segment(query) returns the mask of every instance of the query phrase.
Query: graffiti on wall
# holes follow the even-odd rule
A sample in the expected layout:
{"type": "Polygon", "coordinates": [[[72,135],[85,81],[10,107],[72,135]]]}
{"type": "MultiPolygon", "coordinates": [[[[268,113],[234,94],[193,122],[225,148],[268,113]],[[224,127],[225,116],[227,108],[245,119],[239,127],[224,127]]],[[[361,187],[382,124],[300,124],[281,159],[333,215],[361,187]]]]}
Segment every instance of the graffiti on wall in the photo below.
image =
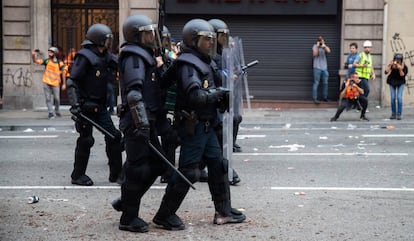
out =
{"type": "Polygon", "coordinates": [[[11,82],[14,86],[19,87],[26,87],[30,88],[32,85],[33,80],[32,79],[32,74],[30,70],[28,69],[25,70],[21,67],[15,70],[7,69],[4,74],[3,80],[7,83],[11,82]]]}
{"type": "Polygon", "coordinates": [[[411,88],[414,88],[414,49],[411,49],[407,48],[405,44],[403,39],[401,38],[400,33],[395,33],[393,37],[391,38],[390,43],[393,54],[398,53],[402,53],[404,57],[404,61],[408,68],[408,73],[406,77],[406,87],[408,91],[408,94],[411,94],[410,91],[411,88]]]}

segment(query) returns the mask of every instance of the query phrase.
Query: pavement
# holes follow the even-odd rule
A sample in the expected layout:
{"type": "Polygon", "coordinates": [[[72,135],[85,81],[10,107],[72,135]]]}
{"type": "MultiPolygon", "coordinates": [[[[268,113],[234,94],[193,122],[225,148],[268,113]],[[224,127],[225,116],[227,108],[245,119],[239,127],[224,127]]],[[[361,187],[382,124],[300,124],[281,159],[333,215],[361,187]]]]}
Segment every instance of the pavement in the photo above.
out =
{"type": "MultiPolygon", "coordinates": [[[[310,102],[305,102],[295,103],[289,102],[267,103],[261,103],[256,103],[251,105],[251,109],[244,108],[242,125],[249,124],[256,124],[273,125],[291,123],[313,123],[316,125],[322,122],[329,122],[330,118],[335,115],[337,102],[332,102],[315,105],[310,102]]],[[[74,129],[74,124],[69,111],[69,106],[61,106],[61,111],[62,117],[58,118],[48,119],[48,114],[46,108],[12,110],[4,109],[0,109],[0,131],[21,131],[29,128],[35,130],[41,130],[49,128],[60,129],[74,129]]],[[[369,106],[366,116],[370,119],[369,123],[382,124],[414,123],[414,107],[408,106],[404,106],[403,113],[403,118],[401,121],[389,120],[390,112],[390,107],[383,108],[379,106],[369,106]]],[[[354,110],[344,111],[336,123],[342,123],[359,122],[359,114],[354,110]]],[[[116,126],[118,123],[118,117],[111,116],[116,126]]]]}

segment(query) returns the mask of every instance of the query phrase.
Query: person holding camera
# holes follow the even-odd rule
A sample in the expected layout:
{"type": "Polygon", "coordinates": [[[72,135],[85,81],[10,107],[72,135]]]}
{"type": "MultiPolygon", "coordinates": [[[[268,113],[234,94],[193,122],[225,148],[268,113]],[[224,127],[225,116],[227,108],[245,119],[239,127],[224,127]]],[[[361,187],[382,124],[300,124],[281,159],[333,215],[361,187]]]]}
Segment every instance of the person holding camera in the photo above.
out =
{"type": "Polygon", "coordinates": [[[313,102],[316,104],[319,104],[318,97],[318,89],[320,80],[322,79],[323,88],[322,93],[323,101],[328,102],[328,81],[329,75],[328,71],[326,54],[328,54],[331,52],[330,48],[326,45],[325,40],[322,36],[318,36],[317,43],[313,45],[312,49],[313,53],[313,75],[314,79],[312,93],[313,102]]]}
{"type": "Polygon", "coordinates": [[[404,64],[403,59],[403,55],[397,52],[394,56],[392,61],[387,66],[385,70],[385,74],[388,75],[387,79],[387,83],[390,88],[390,93],[391,109],[392,113],[390,119],[394,119],[401,120],[403,101],[402,103],[402,98],[404,87],[406,82],[405,78],[408,72],[408,67],[404,64]]]}
{"type": "Polygon", "coordinates": [[[330,121],[337,121],[341,113],[346,109],[348,110],[356,106],[361,109],[360,121],[369,121],[369,119],[365,117],[366,110],[368,105],[368,99],[364,95],[364,90],[358,86],[361,81],[358,76],[357,72],[352,72],[349,77],[346,81],[341,91],[340,96],[341,102],[334,117],[331,118],[330,121]]]}

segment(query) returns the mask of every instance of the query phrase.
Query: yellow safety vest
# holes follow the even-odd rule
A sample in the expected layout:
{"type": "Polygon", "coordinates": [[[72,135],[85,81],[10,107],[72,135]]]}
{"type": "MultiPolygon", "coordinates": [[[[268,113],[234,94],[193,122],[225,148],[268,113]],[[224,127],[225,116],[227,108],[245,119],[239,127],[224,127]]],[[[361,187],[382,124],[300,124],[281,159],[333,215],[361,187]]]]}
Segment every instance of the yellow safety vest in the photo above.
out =
{"type": "Polygon", "coordinates": [[[360,58],[359,65],[363,65],[363,64],[367,63],[367,65],[366,67],[360,66],[362,67],[356,67],[355,70],[359,77],[359,78],[370,79],[372,71],[372,58],[371,54],[366,54],[365,52],[361,52],[359,55],[360,58]]]}
{"type": "Polygon", "coordinates": [[[64,67],[64,63],[61,61],[56,62],[56,63],[48,59],[46,63],[46,67],[44,72],[42,81],[47,84],[51,86],[59,86],[61,81],[61,68],[64,67]]]}

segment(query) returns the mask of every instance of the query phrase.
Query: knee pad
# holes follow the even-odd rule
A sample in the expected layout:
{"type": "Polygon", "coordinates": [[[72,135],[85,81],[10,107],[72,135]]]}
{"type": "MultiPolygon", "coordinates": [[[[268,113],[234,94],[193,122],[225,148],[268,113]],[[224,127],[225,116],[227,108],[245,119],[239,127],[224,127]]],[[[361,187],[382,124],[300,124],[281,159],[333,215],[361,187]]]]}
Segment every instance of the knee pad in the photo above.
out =
{"type": "Polygon", "coordinates": [[[86,148],[91,148],[94,144],[94,138],[91,136],[80,136],[77,141],[78,146],[86,148]]]}
{"type": "MultiPolygon", "coordinates": [[[[191,167],[179,169],[186,178],[192,183],[194,183],[198,181],[200,177],[200,170],[198,166],[194,167],[191,167]]],[[[184,182],[181,177],[177,177],[178,179],[182,179],[181,180],[180,182],[184,182]]]]}

